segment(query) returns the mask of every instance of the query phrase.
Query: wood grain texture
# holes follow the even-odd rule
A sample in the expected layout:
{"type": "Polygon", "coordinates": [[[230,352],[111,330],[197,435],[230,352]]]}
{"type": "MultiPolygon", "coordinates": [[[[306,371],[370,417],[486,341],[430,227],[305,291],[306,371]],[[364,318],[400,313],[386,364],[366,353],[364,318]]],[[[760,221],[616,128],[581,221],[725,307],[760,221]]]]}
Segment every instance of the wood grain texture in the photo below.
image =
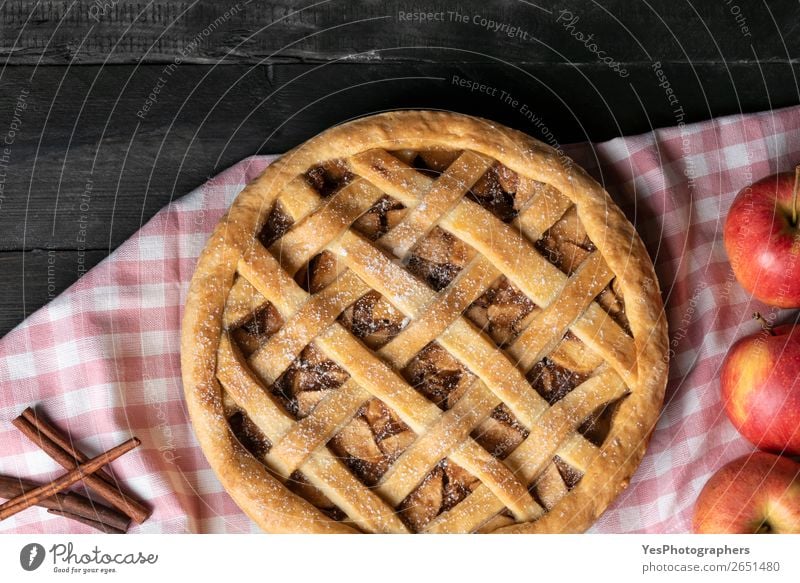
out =
{"type": "Polygon", "coordinates": [[[800,8],[795,2],[698,2],[606,0],[595,2],[580,0],[494,1],[464,0],[456,4],[445,0],[385,1],[320,0],[255,2],[224,0],[127,2],[110,0],[47,1],[36,4],[9,0],[0,9],[3,26],[0,49],[15,64],[131,63],[144,57],[148,62],[169,62],[178,54],[188,63],[254,63],[296,61],[327,61],[344,58],[354,62],[419,61],[420,53],[412,47],[449,47],[449,51],[431,49],[422,57],[437,62],[483,62],[494,56],[516,62],[592,62],[586,47],[572,40],[562,24],[566,9],[579,19],[575,29],[594,35],[597,43],[618,61],[639,62],[653,59],[727,62],[795,58],[800,41],[794,31],[800,8]],[[527,35],[521,39],[483,21],[519,26],[527,35]],[[442,13],[441,19],[421,22],[405,17],[409,12],[442,13]]]}
{"type": "Polygon", "coordinates": [[[663,65],[685,117],[679,118],[650,66],[631,67],[628,79],[610,76],[598,65],[512,66],[419,63],[401,64],[275,65],[269,73],[265,67],[230,66],[217,67],[184,65],[175,72],[143,119],[137,115],[164,68],[158,65],[60,68],[45,75],[26,66],[7,69],[0,99],[0,112],[10,112],[20,91],[29,89],[29,106],[12,148],[1,209],[4,227],[0,235],[0,250],[39,248],[114,248],[133,233],[157,210],[226,167],[251,154],[282,152],[339,121],[385,109],[414,107],[451,109],[490,118],[558,143],[606,139],[690,121],[763,108],[767,96],[772,107],[794,104],[797,99],[788,63],[767,63],[758,68],[740,64],[721,69],[712,65],[663,65]],[[461,80],[485,85],[494,95],[460,86],[461,80]],[[503,91],[519,102],[516,106],[501,97],[503,91]]]}
{"type": "Polygon", "coordinates": [[[160,208],[250,154],[283,152],[334,123],[386,109],[415,107],[454,110],[494,119],[556,144],[603,139],[719,116],[797,104],[799,38],[794,32],[800,11],[798,3],[676,2],[653,0],[459,2],[457,10],[466,23],[451,15],[454,4],[439,0],[413,2],[346,1],[240,3],[201,1],[115,2],[111,0],[26,2],[7,0],[0,8],[0,142],[13,133],[11,144],[0,144],[0,265],[0,284],[7,292],[0,301],[0,335],[48,300],[47,249],[57,249],[56,290],[79,277],[78,252],[92,265],[133,233],[160,208]],[[408,12],[440,13],[442,20],[426,22],[406,21],[408,12]],[[664,80],[675,94],[670,103],[664,80]]]}

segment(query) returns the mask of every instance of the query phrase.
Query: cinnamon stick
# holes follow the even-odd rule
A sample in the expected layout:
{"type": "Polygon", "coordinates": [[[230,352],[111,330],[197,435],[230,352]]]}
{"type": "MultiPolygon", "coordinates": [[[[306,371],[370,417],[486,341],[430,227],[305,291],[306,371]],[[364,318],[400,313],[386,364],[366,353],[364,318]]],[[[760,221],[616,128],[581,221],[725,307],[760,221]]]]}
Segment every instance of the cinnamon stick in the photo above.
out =
{"type": "MultiPolygon", "coordinates": [[[[70,440],[67,439],[39,413],[29,406],[19,415],[26,419],[42,434],[75,459],[77,463],[85,463],[89,458],[81,451],[73,446],[70,440]]],[[[102,468],[93,474],[113,486],[115,485],[115,480],[102,468]]]]}
{"type": "MultiPolygon", "coordinates": [[[[86,475],[84,481],[85,485],[89,488],[100,498],[138,523],[144,522],[151,515],[151,510],[135,499],[124,493],[117,487],[94,475],[86,475]]],[[[78,453],[72,448],[65,451],[25,416],[21,415],[12,421],[15,426],[61,466],[68,470],[74,469],[78,464],[73,453],[78,453]]],[[[41,418],[36,421],[41,425],[41,418]]]]}
{"type": "Polygon", "coordinates": [[[57,509],[49,509],[48,513],[63,517],[72,520],[85,524],[102,532],[108,534],[123,534],[127,531],[116,528],[103,522],[94,520],[83,516],[57,509]]]}
{"type": "MultiPolygon", "coordinates": [[[[86,497],[74,492],[66,492],[57,494],[41,501],[38,505],[47,509],[61,511],[70,514],[69,519],[74,515],[81,516],[87,519],[102,523],[116,530],[127,531],[130,521],[129,517],[111,508],[93,501],[86,497]]],[[[0,476],[0,498],[11,499],[42,485],[28,480],[6,476],[0,476]]]]}
{"type": "Polygon", "coordinates": [[[92,474],[96,470],[135,448],[141,443],[139,439],[134,437],[84,463],[80,464],[74,469],[48,484],[43,485],[10,500],[0,506],[0,520],[3,520],[44,500],[92,474]]]}

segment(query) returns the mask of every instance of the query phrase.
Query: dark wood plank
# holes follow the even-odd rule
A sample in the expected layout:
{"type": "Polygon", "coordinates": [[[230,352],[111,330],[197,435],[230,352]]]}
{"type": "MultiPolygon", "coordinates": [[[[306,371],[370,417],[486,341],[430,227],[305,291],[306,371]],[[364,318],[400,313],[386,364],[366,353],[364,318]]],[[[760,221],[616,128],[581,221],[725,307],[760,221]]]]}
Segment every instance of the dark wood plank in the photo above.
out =
{"type": "Polygon", "coordinates": [[[483,64],[384,63],[378,64],[239,66],[216,67],[183,65],[166,77],[162,65],[41,69],[18,67],[7,69],[0,99],[0,129],[11,126],[19,96],[28,91],[10,152],[0,207],[0,250],[58,247],[100,249],[117,247],[161,207],[249,154],[282,152],[331,125],[353,117],[392,108],[443,108],[484,116],[558,143],[604,139],[716,116],[795,104],[799,98],[787,63],[737,64],[724,68],[709,64],[664,63],[663,70],[679,102],[671,106],[660,78],[648,64],[631,67],[628,78],[610,75],[603,66],[540,65],[502,66],[483,64]],[[161,78],[167,78],[154,104],[144,113],[147,96],[161,78]],[[472,83],[485,85],[480,91],[471,91],[472,83]],[[674,109],[683,107],[681,119],[674,109]]]}
{"type": "Polygon", "coordinates": [[[26,252],[0,252],[0,279],[3,292],[0,296],[0,336],[4,335],[31,313],[54,298],[80,277],[83,273],[101,261],[107,253],[103,251],[80,251],[48,250],[39,249],[26,252]]]}
{"type": "Polygon", "coordinates": [[[26,2],[7,0],[0,9],[0,55],[14,64],[48,64],[168,62],[179,56],[186,63],[256,63],[292,60],[321,61],[346,58],[350,61],[371,63],[401,60],[447,62],[484,62],[496,59],[518,62],[597,62],[597,58],[576,35],[591,36],[604,55],[622,62],[642,62],[654,59],[700,62],[729,62],[796,58],[800,41],[793,30],[800,14],[798,3],[785,0],[760,3],[738,2],[676,2],[672,0],[604,0],[597,2],[574,0],[497,1],[463,0],[457,4],[443,0],[369,2],[345,0],[248,2],[244,0],[156,1],[146,2],[94,0],[26,2]],[[409,14],[431,14],[436,20],[421,22],[409,14]],[[571,29],[564,27],[574,17],[579,18],[571,29]]]}

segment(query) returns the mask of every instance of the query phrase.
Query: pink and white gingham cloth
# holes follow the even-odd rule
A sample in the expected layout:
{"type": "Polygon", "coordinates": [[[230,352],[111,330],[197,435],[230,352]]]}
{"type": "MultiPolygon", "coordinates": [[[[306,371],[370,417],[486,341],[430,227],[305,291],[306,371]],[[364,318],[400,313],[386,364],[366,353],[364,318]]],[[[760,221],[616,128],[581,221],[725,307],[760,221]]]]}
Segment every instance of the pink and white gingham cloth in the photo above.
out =
{"type": "MultiPolygon", "coordinates": [[[[24,476],[45,482],[63,471],[9,424],[29,403],[37,406],[91,455],[136,435],[143,446],[113,463],[113,472],[131,489],[155,508],[151,519],[131,532],[168,533],[199,532],[254,532],[258,530],[227,495],[209,467],[192,432],[182,394],[179,351],[179,333],[183,302],[196,260],[216,222],[241,189],[271,162],[271,156],[247,158],[163,210],[98,266],[0,340],[0,474],[24,476]]],[[[769,316],[771,309],[751,300],[734,279],[722,243],[723,220],[735,194],[753,180],[800,164],[800,107],[749,115],[728,117],[601,143],[569,146],[567,152],[604,184],[638,229],[654,259],[666,302],[673,354],[664,410],[646,455],[630,485],[591,530],[600,533],[652,532],[659,533],[689,532],[693,504],[703,484],[721,464],[753,449],[727,421],[721,406],[718,383],[719,369],[726,350],[735,339],[758,328],[749,315],[757,308],[769,316]]],[[[34,508],[0,523],[0,532],[35,533],[91,532],[88,528],[34,508]]]]}

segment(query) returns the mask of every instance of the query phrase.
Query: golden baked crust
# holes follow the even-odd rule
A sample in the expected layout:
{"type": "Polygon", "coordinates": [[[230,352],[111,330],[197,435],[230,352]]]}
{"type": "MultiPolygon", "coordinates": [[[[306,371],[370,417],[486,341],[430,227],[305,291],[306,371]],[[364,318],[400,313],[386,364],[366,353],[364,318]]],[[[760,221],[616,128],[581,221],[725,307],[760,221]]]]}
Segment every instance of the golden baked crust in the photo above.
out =
{"type": "Polygon", "coordinates": [[[182,330],[182,371],[188,409],[201,447],[227,491],[255,522],[268,532],[581,532],[590,526],[624,487],[640,462],[661,407],[667,375],[667,331],[659,289],[651,261],[636,231],[598,183],[553,149],[517,131],[477,118],[445,112],[403,111],[367,117],[329,129],[281,157],[241,192],[203,250],[187,297],[182,330]]]}

